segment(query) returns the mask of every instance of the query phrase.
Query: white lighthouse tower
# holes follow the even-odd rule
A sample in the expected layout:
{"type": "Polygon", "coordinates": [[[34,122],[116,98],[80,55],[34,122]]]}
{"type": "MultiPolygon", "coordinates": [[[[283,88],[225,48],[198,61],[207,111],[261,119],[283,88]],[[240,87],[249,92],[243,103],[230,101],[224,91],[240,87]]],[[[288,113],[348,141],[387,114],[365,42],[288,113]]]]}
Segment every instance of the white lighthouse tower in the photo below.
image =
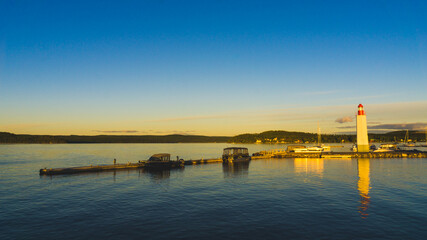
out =
{"type": "Polygon", "coordinates": [[[365,112],[362,104],[358,104],[358,111],[356,124],[357,132],[357,148],[358,152],[369,152],[369,146],[367,128],[367,122],[365,112]]]}

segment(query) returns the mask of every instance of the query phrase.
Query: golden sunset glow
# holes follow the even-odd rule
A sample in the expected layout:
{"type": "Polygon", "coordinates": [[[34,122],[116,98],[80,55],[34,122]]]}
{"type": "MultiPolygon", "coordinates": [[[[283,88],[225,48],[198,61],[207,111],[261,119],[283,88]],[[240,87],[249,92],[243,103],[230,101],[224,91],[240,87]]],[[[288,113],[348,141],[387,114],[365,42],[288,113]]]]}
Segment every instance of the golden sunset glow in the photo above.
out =
{"type": "MultiPolygon", "coordinates": [[[[130,113],[125,111],[125,109],[110,105],[108,110],[100,111],[95,109],[91,111],[78,108],[73,108],[59,115],[52,117],[49,112],[33,108],[23,112],[18,112],[19,108],[11,109],[9,114],[0,119],[0,127],[3,131],[20,134],[81,135],[154,135],[177,134],[197,134],[215,136],[230,136],[248,132],[259,132],[278,129],[292,131],[317,132],[317,123],[319,122],[322,128],[322,133],[332,133],[350,131],[355,131],[354,122],[337,123],[336,119],[342,115],[351,116],[354,112],[354,104],[345,105],[305,106],[297,104],[293,105],[276,105],[271,107],[246,105],[241,107],[237,110],[230,110],[228,106],[221,106],[206,113],[197,108],[186,108],[178,107],[163,112],[156,109],[143,109],[130,113]]],[[[427,101],[386,104],[369,104],[365,107],[369,114],[369,122],[374,123],[423,122],[427,117],[427,101]],[[399,118],[394,117],[396,112],[400,113],[399,118]]]]}
{"type": "Polygon", "coordinates": [[[294,161],[295,172],[298,173],[307,173],[313,174],[311,173],[322,175],[324,170],[324,160],[320,158],[295,158],[294,161]]]}

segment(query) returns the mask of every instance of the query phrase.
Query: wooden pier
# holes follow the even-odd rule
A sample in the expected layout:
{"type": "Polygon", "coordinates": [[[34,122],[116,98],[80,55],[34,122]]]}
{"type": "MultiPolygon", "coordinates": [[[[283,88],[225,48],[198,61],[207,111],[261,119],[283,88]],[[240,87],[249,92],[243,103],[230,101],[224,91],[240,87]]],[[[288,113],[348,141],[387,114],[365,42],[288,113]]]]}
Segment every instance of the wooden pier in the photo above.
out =
{"type": "Polygon", "coordinates": [[[40,175],[50,175],[71,174],[90,172],[94,172],[109,171],[115,170],[130,169],[144,168],[145,164],[145,162],[140,162],[136,163],[118,164],[107,165],[85,166],[81,167],[61,168],[48,168],[40,169],[40,175]]]}
{"type": "MultiPolygon", "coordinates": [[[[146,161],[140,161],[136,163],[117,164],[105,165],[94,165],[78,167],[64,168],[48,168],[40,169],[40,175],[51,175],[72,174],[94,172],[110,171],[119,170],[131,169],[146,168],[146,161]]],[[[195,165],[199,164],[218,163],[222,163],[222,159],[218,158],[213,159],[208,159],[190,160],[184,161],[184,165],[195,165]]]]}
{"type": "Polygon", "coordinates": [[[224,161],[220,158],[217,158],[213,159],[207,159],[193,160],[189,160],[185,161],[185,165],[195,165],[200,164],[217,163],[221,163],[224,161]]]}
{"type": "MultiPolygon", "coordinates": [[[[262,152],[252,155],[253,160],[259,159],[276,158],[326,158],[341,159],[364,158],[427,158],[427,152],[415,151],[406,151],[384,152],[369,152],[365,153],[345,152],[333,152],[311,153],[299,153],[280,151],[273,152],[262,152]],[[262,155],[262,153],[267,153],[266,155],[262,155]]],[[[93,172],[112,171],[117,170],[132,169],[145,168],[146,164],[146,161],[140,161],[136,163],[117,164],[89,166],[65,168],[48,168],[40,169],[40,175],[50,175],[71,174],[93,172]]],[[[224,161],[220,158],[213,158],[215,159],[210,159],[188,160],[184,161],[184,165],[191,165],[215,163],[221,163],[224,161]]]]}

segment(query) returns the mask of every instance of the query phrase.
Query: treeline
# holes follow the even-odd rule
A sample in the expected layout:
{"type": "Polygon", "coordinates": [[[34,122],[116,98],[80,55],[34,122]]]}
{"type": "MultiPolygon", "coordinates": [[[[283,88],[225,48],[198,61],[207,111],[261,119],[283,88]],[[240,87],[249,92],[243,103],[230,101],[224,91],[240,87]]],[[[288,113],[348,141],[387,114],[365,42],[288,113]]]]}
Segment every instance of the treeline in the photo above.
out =
{"type": "MultiPolygon", "coordinates": [[[[267,131],[262,133],[254,134],[243,134],[232,137],[228,142],[241,143],[294,143],[313,143],[318,141],[318,135],[314,133],[299,132],[279,131],[267,131]]],[[[346,142],[351,142],[355,141],[356,137],[355,135],[332,135],[325,134],[321,135],[321,142],[342,142],[343,139],[345,143],[346,142]]]]}
{"type": "MultiPolygon", "coordinates": [[[[400,142],[405,140],[406,131],[392,131],[394,132],[390,132],[383,134],[367,134],[369,135],[369,139],[372,139],[377,142],[400,142]]],[[[426,134],[425,132],[413,131],[408,131],[409,139],[415,142],[425,142],[426,140],[426,134]]]]}
{"type": "Polygon", "coordinates": [[[166,135],[162,136],[152,135],[128,136],[124,135],[105,135],[89,136],[71,135],[67,136],[37,135],[15,134],[4,132],[0,132],[0,143],[215,143],[213,142],[223,143],[228,141],[230,137],[215,136],[215,137],[195,135],[166,135]]]}
{"type": "MultiPolygon", "coordinates": [[[[229,142],[238,143],[308,143],[315,143],[319,140],[317,134],[313,133],[298,132],[280,131],[267,131],[262,133],[252,134],[243,134],[235,136],[229,139],[229,142]]],[[[368,134],[369,139],[375,142],[402,142],[405,138],[406,131],[396,131],[383,134],[368,134]]],[[[354,143],[358,140],[356,135],[332,134],[321,134],[321,142],[334,143],[354,143]]],[[[426,138],[425,133],[414,131],[409,131],[409,138],[413,141],[425,141],[426,138]]]]}
{"type": "MultiPolygon", "coordinates": [[[[0,132],[0,143],[216,143],[223,143],[227,142],[234,143],[316,143],[318,138],[317,134],[313,133],[282,131],[267,131],[262,133],[252,134],[243,134],[232,137],[216,136],[184,135],[163,135],[165,136],[149,135],[132,136],[126,135],[103,135],[91,136],[71,135],[65,136],[14,134],[6,132],[0,132]]],[[[369,134],[369,140],[376,142],[400,142],[405,139],[406,131],[395,131],[383,134],[369,134]]],[[[332,134],[321,134],[321,141],[325,143],[355,143],[357,139],[356,135],[332,134]]],[[[426,137],[425,133],[414,131],[409,131],[409,137],[412,141],[417,142],[425,141],[426,137]]]]}

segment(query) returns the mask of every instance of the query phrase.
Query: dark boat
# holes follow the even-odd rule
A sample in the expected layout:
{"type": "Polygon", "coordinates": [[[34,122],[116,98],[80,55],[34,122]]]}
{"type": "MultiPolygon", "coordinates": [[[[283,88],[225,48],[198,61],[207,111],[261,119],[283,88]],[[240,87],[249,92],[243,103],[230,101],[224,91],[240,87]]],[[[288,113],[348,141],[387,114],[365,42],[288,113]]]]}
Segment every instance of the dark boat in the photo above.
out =
{"type": "Polygon", "coordinates": [[[228,163],[241,162],[247,162],[251,160],[251,158],[249,155],[248,150],[247,148],[237,147],[228,147],[230,148],[225,148],[223,151],[222,160],[223,158],[223,163],[228,163]]]}
{"type": "Polygon", "coordinates": [[[163,153],[159,154],[155,154],[151,156],[148,160],[145,165],[145,168],[152,169],[163,169],[180,168],[184,167],[184,160],[180,160],[172,161],[170,158],[170,154],[166,153],[163,153]]]}

